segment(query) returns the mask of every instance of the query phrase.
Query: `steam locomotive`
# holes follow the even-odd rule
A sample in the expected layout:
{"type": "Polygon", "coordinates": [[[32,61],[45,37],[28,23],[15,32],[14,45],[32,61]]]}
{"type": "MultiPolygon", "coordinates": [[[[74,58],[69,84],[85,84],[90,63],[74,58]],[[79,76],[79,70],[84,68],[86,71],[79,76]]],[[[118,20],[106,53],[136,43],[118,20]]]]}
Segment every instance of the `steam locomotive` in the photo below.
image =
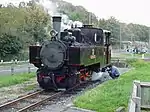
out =
{"type": "Polygon", "coordinates": [[[38,68],[37,73],[37,80],[40,86],[44,89],[54,89],[63,88],[68,89],[81,82],[82,81],[91,79],[91,75],[93,71],[95,72],[104,71],[106,67],[110,64],[111,55],[111,51],[109,47],[110,45],[110,35],[111,35],[110,31],[107,31],[99,28],[95,28],[91,25],[85,25],[82,27],[77,27],[77,26],[70,28],[72,29],[67,29],[62,32],[60,32],[61,24],[61,17],[57,16],[53,16],[53,30],[50,32],[51,36],[51,40],[44,41],[42,45],[33,45],[29,47],[29,54],[30,60],[29,58],[30,63],[31,63],[38,68]]]}

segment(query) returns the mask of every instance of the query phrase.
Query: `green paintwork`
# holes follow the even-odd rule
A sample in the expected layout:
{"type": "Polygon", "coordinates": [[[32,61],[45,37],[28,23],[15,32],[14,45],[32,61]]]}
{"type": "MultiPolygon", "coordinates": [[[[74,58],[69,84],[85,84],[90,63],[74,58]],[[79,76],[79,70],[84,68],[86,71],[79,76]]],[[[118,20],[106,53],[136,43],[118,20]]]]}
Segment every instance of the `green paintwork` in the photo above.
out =
{"type": "Polygon", "coordinates": [[[88,66],[93,64],[100,63],[101,67],[102,66],[106,65],[106,57],[104,55],[104,47],[102,46],[90,46],[92,47],[87,46],[87,47],[80,48],[80,63],[85,66],[88,66]],[[92,54],[92,49],[94,49],[94,55],[97,57],[93,59],[90,58],[90,57],[92,54]]]}

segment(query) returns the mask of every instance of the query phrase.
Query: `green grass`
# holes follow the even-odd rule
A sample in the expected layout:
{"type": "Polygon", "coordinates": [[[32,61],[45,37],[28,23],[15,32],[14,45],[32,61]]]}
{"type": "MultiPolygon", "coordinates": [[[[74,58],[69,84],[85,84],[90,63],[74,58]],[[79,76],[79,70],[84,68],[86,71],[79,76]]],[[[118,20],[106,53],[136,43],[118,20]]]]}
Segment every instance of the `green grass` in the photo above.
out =
{"type": "Polygon", "coordinates": [[[128,61],[135,69],[131,71],[124,74],[125,75],[120,76],[120,78],[116,80],[111,80],[106,82],[91,90],[76,98],[74,101],[75,106],[83,108],[88,109],[94,110],[98,112],[113,112],[118,108],[121,106],[125,106],[127,110],[130,94],[131,96],[132,86],[133,80],[148,81],[150,81],[150,64],[149,62],[145,62],[140,60],[136,61],[137,60],[131,61],[132,60],[128,61]]]}
{"type": "Polygon", "coordinates": [[[17,74],[11,75],[7,76],[9,75],[4,76],[0,76],[0,87],[4,87],[13,85],[22,83],[29,80],[34,77],[35,77],[35,73],[29,73],[31,74],[25,73],[23,74],[17,74]]]}
{"type": "MultiPolygon", "coordinates": [[[[133,54],[129,53],[131,54],[120,54],[120,57],[131,58],[141,58],[142,56],[142,54],[133,54]]],[[[150,54],[149,53],[145,53],[144,56],[149,57],[150,57],[150,54]]]]}
{"type": "Polygon", "coordinates": [[[33,85],[29,85],[22,90],[27,91],[28,91],[32,90],[37,87],[37,84],[31,84],[33,85]]]}

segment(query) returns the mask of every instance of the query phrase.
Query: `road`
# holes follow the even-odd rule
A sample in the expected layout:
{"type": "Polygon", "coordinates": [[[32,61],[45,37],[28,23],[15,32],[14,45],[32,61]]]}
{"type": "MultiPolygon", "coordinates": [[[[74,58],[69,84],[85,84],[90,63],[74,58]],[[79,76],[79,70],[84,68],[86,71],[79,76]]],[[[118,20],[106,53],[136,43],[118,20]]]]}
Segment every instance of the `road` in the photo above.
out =
{"type": "Polygon", "coordinates": [[[12,69],[13,67],[14,71],[13,69],[15,75],[16,72],[17,73],[21,73],[28,72],[30,66],[30,70],[33,72],[34,72],[38,69],[31,64],[24,64],[22,65],[16,65],[4,66],[0,66],[0,75],[11,75],[12,69]]]}
{"type": "Polygon", "coordinates": [[[132,69],[130,68],[118,68],[119,71],[121,75],[129,71],[130,70],[132,69]]]}

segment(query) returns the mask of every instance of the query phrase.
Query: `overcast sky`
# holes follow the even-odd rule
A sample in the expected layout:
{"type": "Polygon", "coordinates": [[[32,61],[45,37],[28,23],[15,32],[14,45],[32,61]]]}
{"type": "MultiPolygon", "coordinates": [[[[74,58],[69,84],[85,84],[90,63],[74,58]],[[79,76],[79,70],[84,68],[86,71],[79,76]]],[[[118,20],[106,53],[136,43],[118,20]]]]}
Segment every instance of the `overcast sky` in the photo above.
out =
{"type": "MultiPolygon", "coordinates": [[[[103,18],[107,19],[111,16],[117,17],[115,18],[119,20],[122,22],[131,23],[129,22],[136,23],[150,26],[150,0],[65,0],[65,1],[73,3],[75,5],[81,5],[85,7],[88,10],[95,13],[99,18],[103,18]]],[[[28,0],[0,0],[0,3],[3,3],[7,1],[19,1],[17,2],[24,1],[30,1],[28,0]]]]}
{"type": "Polygon", "coordinates": [[[90,11],[95,13],[98,17],[107,19],[111,16],[113,16],[117,18],[119,20],[123,22],[130,23],[130,22],[135,23],[142,24],[150,26],[150,0],[66,0],[64,1],[70,2],[76,5],[81,5],[83,6],[90,11]]]}

